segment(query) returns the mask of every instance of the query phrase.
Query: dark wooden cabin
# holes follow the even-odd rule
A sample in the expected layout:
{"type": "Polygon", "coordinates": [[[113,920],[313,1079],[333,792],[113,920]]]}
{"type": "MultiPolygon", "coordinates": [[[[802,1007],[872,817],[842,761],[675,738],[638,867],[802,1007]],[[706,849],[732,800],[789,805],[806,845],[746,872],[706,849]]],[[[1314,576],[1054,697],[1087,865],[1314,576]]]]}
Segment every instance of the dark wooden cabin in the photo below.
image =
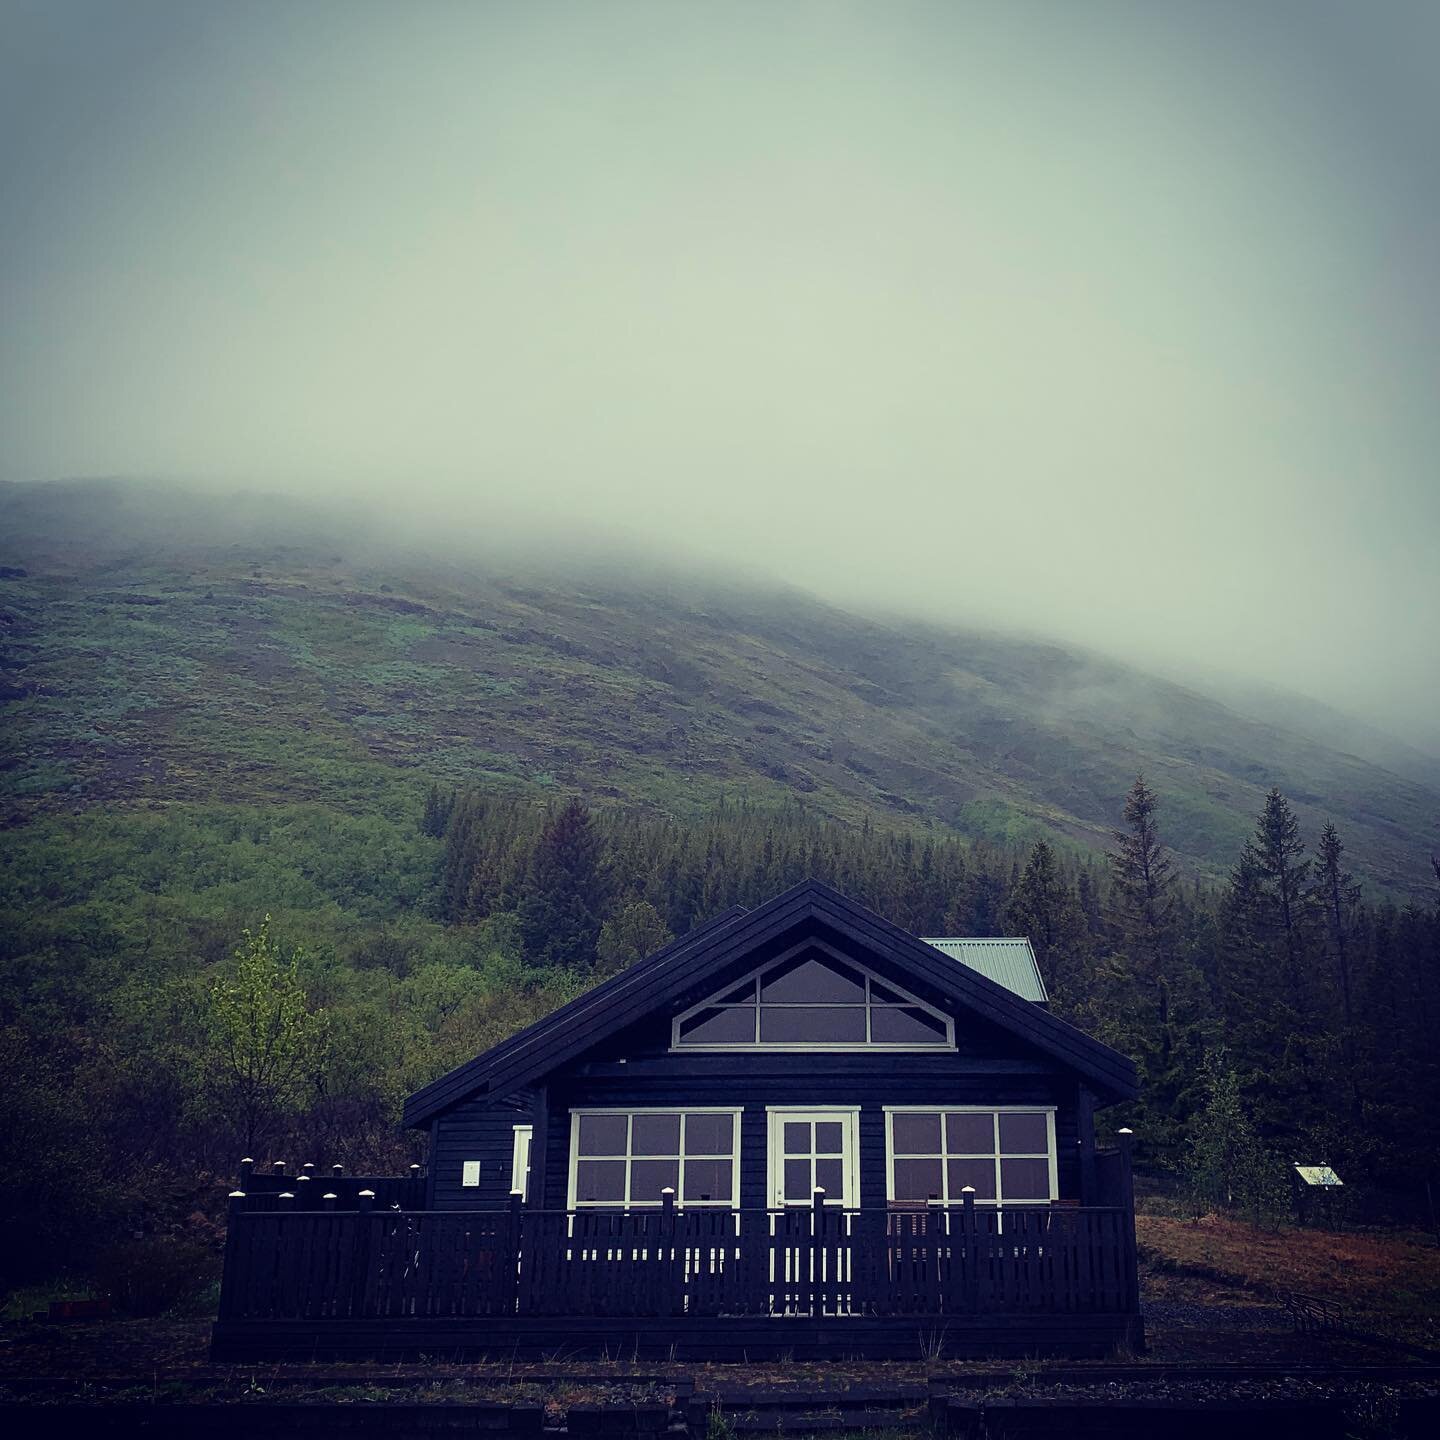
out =
{"type": "Polygon", "coordinates": [[[1128,1153],[1096,1151],[1094,1113],[1137,1092],[1132,1062],[1050,1013],[1026,943],[968,955],[965,942],[924,942],[822,884],[808,882],[751,911],[731,910],[409,1097],[403,1118],[431,1136],[423,1209],[331,1211],[235,1207],[215,1353],[548,1353],[555,1351],[684,1357],[1099,1352],[1141,1342],[1128,1153]]]}

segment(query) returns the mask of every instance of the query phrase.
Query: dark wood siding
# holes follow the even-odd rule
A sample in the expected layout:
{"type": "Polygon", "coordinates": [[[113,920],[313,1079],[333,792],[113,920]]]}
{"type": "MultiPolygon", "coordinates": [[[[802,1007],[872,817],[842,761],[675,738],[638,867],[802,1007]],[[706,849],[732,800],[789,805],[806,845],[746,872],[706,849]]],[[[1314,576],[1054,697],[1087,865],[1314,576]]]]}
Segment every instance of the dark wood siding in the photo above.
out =
{"type": "MultiPolygon", "coordinates": [[[[571,1110],[593,1107],[741,1106],[742,1110],[740,1197],[741,1207],[767,1207],[767,1106],[854,1105],[860,1108],[859,1166],[862,1207],[884,1206],[887,1194],[884,1107],[905,1105],[937,1106],[1031,1105],[1056,1107],[1057,1181],[1061,1198],[1079,1198],[1076,1092],[1073,1076],[1000,1067],[976,1074],[957,1066],[956,1057],[890,1055],[777,1055],[761,1056],[708,1055],[706,1072],[685,1074],[692,1056],[673,1067],[657,1065],[647,1073],[555,1076],[550,1087],[550,1121],[545,1207],[559,1209],[567,1206],[571,1110]]],[[[458,1192],[457,1205],[494,1203],[483,1190],[458,1192]]]]}
{"type": "Polygon", "coordinates": [[[493,1208],[508,1204],[512,1176],[513,1126],[529,1122],[529,1111],[520,1100],[496,1108],[471,1099],[437,1116],[433,1125],[429,1159],[430,1205],[436,1209],[493,1208]],[[464,1161],[480,1161],[480,1186],[467,1188],[462,1185],[464,1161]]]}

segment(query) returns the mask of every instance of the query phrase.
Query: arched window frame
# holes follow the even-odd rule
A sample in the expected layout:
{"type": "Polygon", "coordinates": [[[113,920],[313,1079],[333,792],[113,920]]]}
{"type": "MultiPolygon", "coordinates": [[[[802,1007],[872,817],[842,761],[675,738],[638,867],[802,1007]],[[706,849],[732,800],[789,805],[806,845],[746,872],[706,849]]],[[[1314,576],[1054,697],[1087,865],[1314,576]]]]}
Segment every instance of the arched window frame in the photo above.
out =
{"type": "MultiPolygon", "coordinates": [[[[820,940],[810,939],[788,950],[715,990],[710,996],[672,1017],[671,1049],[693,1052],[749,1052],[753,1051],[809,1053],[820,1051],[908,1052],[955,1051],[954,1018],[914,996],[911,992],[820,940]],[[742,1005],[720,1006],[719,997],[731,994],[749,982],[757,985],[762,976],[811,951],[865,978],[866,1039],[862,1041],[824,1041],[780,1042],[755,1040],[728,1042],[698,1042],[681,1039],[681,1026],[690,1018],[707,1008],[747,1008],[742,1005]],[[871,1001],[872,983],[899,996],[901,1004],[921,1010],[944,1026],[944,1039],[937,1036],[933,1042],[878,1042],[869,1039],[873,1008],[899,1008],[893,1004],[871,1001]]],[[[835,1002],[756,1002],[758,1032],[759,1011],[769,1006],[788,1009],[826,1008],[835,1002]]]]}

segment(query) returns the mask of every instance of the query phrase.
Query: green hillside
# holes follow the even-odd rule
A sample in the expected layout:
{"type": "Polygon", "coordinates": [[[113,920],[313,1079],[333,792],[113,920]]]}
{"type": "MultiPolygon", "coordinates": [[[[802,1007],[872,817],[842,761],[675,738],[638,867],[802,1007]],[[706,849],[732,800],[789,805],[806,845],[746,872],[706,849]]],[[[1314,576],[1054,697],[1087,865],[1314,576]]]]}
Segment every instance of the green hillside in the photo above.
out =
{"type": "Polygon", "coordinates": [[[1333,816],[1359,870],[1374,887],[1402,894],[1424,887],[1440,804],[1437,790],[1273,724],[1252,720],[1203,695],[1081,651],[954,628],[861,618],[794,593],[653,573],[459,559],[269,498],[212,499],[165,488],[95,482],[0,490],[4,814],[11,825],[46,813],[133,804],[315,802],[353,816],[410,814],[428,783],[540,793],[575,791],[685,817],[701,813],[719,797],[800,798],[823,815],[950,827],[965,835],[1017,841],[1048,832],[1081,847],[1104,846],[1137,768],[1165,798],[1169,837],[1185,864],[1205,876],[1229,867],[1270,785],[1285,790],[1308,832],[1333,816]]]}

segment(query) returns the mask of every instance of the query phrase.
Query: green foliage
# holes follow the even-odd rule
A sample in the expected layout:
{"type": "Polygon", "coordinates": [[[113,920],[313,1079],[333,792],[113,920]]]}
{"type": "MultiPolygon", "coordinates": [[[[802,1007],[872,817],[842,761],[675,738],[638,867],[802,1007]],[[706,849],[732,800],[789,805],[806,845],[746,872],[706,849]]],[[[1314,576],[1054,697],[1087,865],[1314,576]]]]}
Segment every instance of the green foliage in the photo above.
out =
{"type": "Polygon", "coordinates": [[[258,932],[244,931],[232,973],[220,976],[211,986],[205,1023],[207,1044],[202,1063],[202,1091],[214,1114],[228,1114],[238,1121],[247,1153],[253,1153],[260,1139],[269,1138],[283,1118],[298,1111],[308,1082],[318,1067],[325,1047],[326,1012],[311,1009],[299,975],[303,952],[297,948],[287,956],[270,935],[271,918],[267,913],[258,932]]]}
{"type": "Polygon", "coordinates": [[[213,1287],[219,1278],[220,1260],[214,1250],[189,1240],[166,1237],[148,1237],[119,1242],[102,1250],[91,1267],[95,1288],[111,1298],[120,1313],[134,1317],[157,1316],[195,1299],[213,1287]]]}
{"type": "Polygon", "coordinates": [[[602,926],[597,946],[597,966],[600,974],[612,974],[649,955],[669,943],[674,937],[653,905],[642,899],[628,904],[602,926]]]}
{"type": "Polygon", "coordinates": [[[1189,1142],[1181,1175],[1196,1215],[1208,1210],[1241,1209],[1256,1224],[1277,1219],[1285,1206],[1284,1163],[1262,1142],[1242,1100],[1240,1082],[1222,1047],[1206,1053],[1203,1064],[1204,1101],[1191,1122],[1189,1142]]]}

